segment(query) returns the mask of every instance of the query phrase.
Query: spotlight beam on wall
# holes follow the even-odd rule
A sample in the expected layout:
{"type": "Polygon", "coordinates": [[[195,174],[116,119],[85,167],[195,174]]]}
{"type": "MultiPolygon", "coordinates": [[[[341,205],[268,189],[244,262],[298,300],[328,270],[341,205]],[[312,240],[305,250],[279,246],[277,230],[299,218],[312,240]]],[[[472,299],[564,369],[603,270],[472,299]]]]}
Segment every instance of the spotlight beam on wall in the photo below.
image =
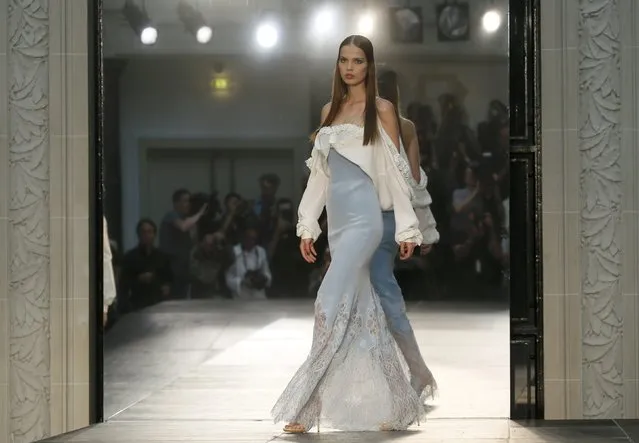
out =
{"type": "Polygon", "coordinates": [[[212,29],[206,22],[201,11],[197,10],[192,4],[184,0],[181,0],[178,5],[178,16],[188,31],[194,35],[199,43],[204,44],[208,43],[211,39],[212,35],[212,29]]]}
{"type": "Polygon", "coordinates": [[[123,10],[123,14],[129,25],[138,36],[143,44],[148,45],[154,45],[157,41],[158,34],[156,28],[152,26],[151,21],[147,13],[143,10],[131,0],[126,0],[123,10]]]}

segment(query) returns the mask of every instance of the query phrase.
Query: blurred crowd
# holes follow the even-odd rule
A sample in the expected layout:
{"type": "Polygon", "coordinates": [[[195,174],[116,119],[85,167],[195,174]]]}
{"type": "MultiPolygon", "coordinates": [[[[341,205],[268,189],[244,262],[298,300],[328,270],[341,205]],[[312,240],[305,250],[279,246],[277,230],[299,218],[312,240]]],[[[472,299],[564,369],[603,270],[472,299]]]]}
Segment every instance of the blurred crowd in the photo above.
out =
{"type": "Polygon", "coordinates": [[[436,121],[432,107],[418,104],[409,105],[406,116],[416,124],[420,146],[421,164],[429,179],[428,188],[433,200],[431,208],[437,223],[441,238],[428,258],[426,282],[433,296],[445,296],[450,294],[469,297],[500,295],[508,274],[509,252],[508,210],[509,204],[509,123],[507,106],[497,100],[491,101],[488,105],[485,119],[474,128],[469,127],[466,111],[453,95],[445,94],[438,99],[440,122],[436,121]]]}
{"type": "MultiPolygon", "coordinates": [[[[170,207],[158,226],[153,220],[144,217],[135,226],[139,244],[122,255],[114,246],[113,261],[117,284],[117,299],[114,310],[120,313],[141,309],[167,299],[216,298],[260,299],[282,297],[314,297],[330,262],[326,236],[321,236],[316,244],[319,260],[313,267],[305,263],[300,256],[295,230],[296,217],[293,201],[277,197],[281,179],[275,174],[265,174],[259,178],[260,195],[251,199],[232,192],[222,197],[215,194],[193,193],[186,189],[178,189],[173,193],[170,207]]],[[[474,129],[469,127],[464,107],[451,95],[442,95],[439,100],[441,121],[436,121],[435,114],[430,106],[413,103],[408,106],[406,117],[415,123],[419,139],[422,167],[428,175],[433,211],[441,238],[430,254],[396,264],[396,274],[407,298],[439,298],[462,293],[474,297],[499,293],[508,269],[509,123],[507,106],[496,100],[490,102],[485,119],[474,129]]],[[[324,213],[319,223],[326,232],[326,217],[324,213]]]]}
{"type": "Polygon", "coordinates": [[[256,199],[247,199],[236,193],[230,193],[220,200],[216,194],[193,193],[185,189],[177,189],[172,196],[172,206],[158,225],[152,219],[144,218],[137,223],[136,230],[138,245],[121,255],[114,251],[114,266],[117,282],[117,312],[122,313],[143,308],[167,299],[211,298],[218,297],[249,299],[294,296],[306,287],[303,274],[307,269],[299,255],[295,227],[294,207],[290,199],[276,197],[281,178],[274,174],[266,174],[259,178],[260,194],[256,199]]]}

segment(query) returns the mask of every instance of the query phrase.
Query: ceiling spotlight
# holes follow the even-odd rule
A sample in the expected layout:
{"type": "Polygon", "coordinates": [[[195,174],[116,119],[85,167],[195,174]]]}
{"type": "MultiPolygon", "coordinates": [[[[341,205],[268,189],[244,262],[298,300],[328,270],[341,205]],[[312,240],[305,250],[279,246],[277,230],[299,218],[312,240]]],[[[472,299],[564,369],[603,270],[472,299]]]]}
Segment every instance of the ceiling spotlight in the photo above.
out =
{"type": "Polygon", "coordinates": [[[178,7],[178,14],[180,19],[183,23],[188,31],[195,35],[197,41],[202,44],[206,44],[211,40],[212,34],[212,30],[210,26],[208,26],[201,12],[188,2],[184,0],[180,0],[178,7]]]}
{"type": "Polygon", "coordinates": [[[334,7],[326,6],[316,12],[314,16],[312,26],[312,32],[317,36],[325,36],[329,34],[334,30],[336,22],[336,11],[334,7]]]}
{"type": "Polygon", "coordinates": [[[501,16],[499,12],[495,10],[489,10],[483,15],[482,20],[482,25],[485,31],[489,33],[493,33],[497,31],[501,25],[501,16]]]}
{"type": "Polygon", "coordinates": [[[277,26],[272,22],[264,22],[257,27],[256,34],[256,40],[259,46],[265,49],[269,49],[274,47],[277,43],[279,39],[279,32],[277,26]]]}
{"type": "Polygon", "coordinates": [[[359,18],[357,23],[358,33],[368,37],[374,31],[375,25],[375,15],[370,11],[362,14],[359,18]]]}
{"type": "Polygon", "coordinates": [[[140,38],[141,42],[145,45],[152,45],[156,43],[157,42],[158,34],[157,29],[151,26],[148,26],[142,30],[140,34],[140,38]]]}
{"type": "Polygon", "coordinates": [[[126,0],[123,10],[123,14],[128,23],[133,30],[139,37],[141,41],[144,45],[152,45],[157,42],[158,34],[157,29],[152,26],[151,21],[146,12],[130,0],[126,0]]]}

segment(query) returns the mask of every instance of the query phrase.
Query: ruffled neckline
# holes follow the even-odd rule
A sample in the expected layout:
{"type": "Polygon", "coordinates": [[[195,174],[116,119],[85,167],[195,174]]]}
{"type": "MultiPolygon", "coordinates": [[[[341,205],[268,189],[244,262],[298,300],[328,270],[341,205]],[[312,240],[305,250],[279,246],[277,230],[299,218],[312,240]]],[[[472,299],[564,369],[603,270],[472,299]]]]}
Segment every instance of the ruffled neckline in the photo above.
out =
{"type": "Polygon", "coordinates": [[[363,131],[365,127],[352,123],[341,123],[336,125],[326,126],[320,128],[319,133],[323,133],[332,134],[347,132],[356,131],[363,131]]]}

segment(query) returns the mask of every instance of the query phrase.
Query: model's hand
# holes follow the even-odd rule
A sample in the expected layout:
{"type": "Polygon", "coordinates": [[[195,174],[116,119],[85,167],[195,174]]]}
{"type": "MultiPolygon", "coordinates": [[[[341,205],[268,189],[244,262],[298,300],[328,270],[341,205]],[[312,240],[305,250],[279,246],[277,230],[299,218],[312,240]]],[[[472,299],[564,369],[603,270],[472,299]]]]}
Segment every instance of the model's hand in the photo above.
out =
{"type": "Polygon", "coordinates": [[[400,245],[400,259],[402,260],[406,260],[412,257],[413,252],[416,246],[416,243],[410,242],[401,242],[400,245]]]}
{"type": "Polygon", "coordinates": [[[300,244],[300,250],[301,254],[305,261],[309,263],[314,263],[316,260],[317,254],[314,247],[314,243],[312,239],[308,238],[309,239],[301,239],[300,244]]]}
{"type": "Polygon", "coordinates": [[[420,245],[420,255],[424,256],[428,254],[432,249],[432,245],[428,244],[424,244],[420,245]]]}
{"type": "Polygon", "coordinates": [[[106,326],[108,322],[108,312],[103,312],[103,327],[107,327],[106,326]]]}

